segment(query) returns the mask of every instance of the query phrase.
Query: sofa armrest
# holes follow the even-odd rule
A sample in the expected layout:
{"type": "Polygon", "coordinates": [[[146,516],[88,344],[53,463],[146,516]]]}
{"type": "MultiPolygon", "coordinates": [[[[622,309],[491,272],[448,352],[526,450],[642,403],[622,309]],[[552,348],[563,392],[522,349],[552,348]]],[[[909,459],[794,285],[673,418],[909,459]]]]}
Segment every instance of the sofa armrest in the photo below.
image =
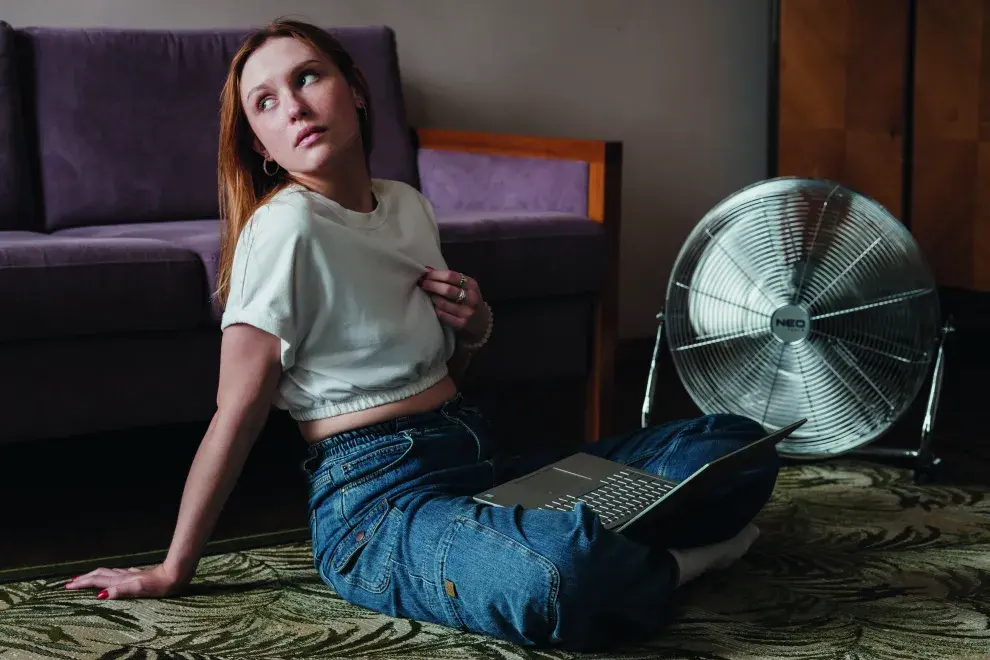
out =
{"type": "Polygon", "coordinates": [[[605,237],[605,277],[596,304],[591,373],[587,383],[586,440],[594,441],[612,433],[614,361],[618,311],[618,280],[622,151],[622,142],[524,136],[447,130],[420,129],[416,131],[421,188],[440,213],[449,210],[500,210],[558,211],[582,215],[603,225],[605,237]]]}

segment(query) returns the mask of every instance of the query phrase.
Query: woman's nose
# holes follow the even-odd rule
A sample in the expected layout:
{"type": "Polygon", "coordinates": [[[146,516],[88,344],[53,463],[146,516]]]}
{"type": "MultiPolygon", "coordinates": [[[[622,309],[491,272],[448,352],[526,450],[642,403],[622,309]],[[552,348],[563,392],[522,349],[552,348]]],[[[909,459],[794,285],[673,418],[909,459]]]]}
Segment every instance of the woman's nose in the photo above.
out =
{"type": "Polygon", "coordinates": [[[287,102],[288,116],[294,120],[307,116],[309,113],[308,108],[297,96],[290,96],[287,102]]]}

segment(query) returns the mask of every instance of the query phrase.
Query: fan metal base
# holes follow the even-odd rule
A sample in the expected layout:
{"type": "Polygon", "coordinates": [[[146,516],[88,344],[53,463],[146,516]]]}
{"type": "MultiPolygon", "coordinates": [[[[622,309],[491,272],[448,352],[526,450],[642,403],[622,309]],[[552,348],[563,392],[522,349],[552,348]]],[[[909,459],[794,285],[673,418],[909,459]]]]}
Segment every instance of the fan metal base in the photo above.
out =
{"type": "MultiPolygon", "coordinates": [[[[941,459],[934,455],[932,445],[934,424],[940,398],[944,371],[944,347],[947,336],[954,331],[952,316],[948,316],[937,341],[938,349],[918,449],[912,449],[877,447],[866,447],[847,451],[842,455],[855,455],[892,460],[912,459],[915,481],[926,481],[934,477],[935,468],[941,464],[941,459]]],[[[656,368],[663,336],[664,314],[662,310],[657,316],[658,322],[657,334],[648,377],[641,418],[641,426],[645,428],[650,423],[656,384],[656,368]]]]}

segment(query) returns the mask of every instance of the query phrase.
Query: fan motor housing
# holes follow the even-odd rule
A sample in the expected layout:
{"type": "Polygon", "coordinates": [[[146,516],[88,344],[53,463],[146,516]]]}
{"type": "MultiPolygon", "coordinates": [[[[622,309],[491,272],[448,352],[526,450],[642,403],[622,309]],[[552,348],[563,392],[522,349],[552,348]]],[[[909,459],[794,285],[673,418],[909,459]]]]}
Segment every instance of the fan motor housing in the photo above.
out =
{"type": "Polygon", "coordinates": [[[771,331],[776,338],[785,343],[793,343],[806,339],[810,331],[811,320],[808,313],[802,306],[789,304],[779,307],[772,315],[770,320],[771,331]]]}

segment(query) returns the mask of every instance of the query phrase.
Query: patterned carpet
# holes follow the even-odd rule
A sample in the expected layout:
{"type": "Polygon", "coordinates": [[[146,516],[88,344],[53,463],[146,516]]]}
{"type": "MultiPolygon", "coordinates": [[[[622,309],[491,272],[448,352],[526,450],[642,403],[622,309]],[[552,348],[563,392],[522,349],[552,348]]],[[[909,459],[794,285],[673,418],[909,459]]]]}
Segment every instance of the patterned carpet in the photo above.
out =
{"type": "Polygon", "coordinates": [[[785,467],[774,497],[758,521],[763,533],[753,550],[732,569],[704,577],[682,592],[676,618],[665,633],[646,646],[616,650],[611,654],[582,656],[553,650],[533,650],[436,626],[379,616],[346,604],[320,582],[313,568],[307,542],[205,557],[188,595],[162,600],[97,601],[93,593],[65,592],[64,580],[46,579],[0,585],[0,658],[102,658],[180,658],[186,660],[355,657],[368,658],[906,658],[987,658],[990,648],[990,489],[916,484],[905,470],[852,461],[785,467]]]}

